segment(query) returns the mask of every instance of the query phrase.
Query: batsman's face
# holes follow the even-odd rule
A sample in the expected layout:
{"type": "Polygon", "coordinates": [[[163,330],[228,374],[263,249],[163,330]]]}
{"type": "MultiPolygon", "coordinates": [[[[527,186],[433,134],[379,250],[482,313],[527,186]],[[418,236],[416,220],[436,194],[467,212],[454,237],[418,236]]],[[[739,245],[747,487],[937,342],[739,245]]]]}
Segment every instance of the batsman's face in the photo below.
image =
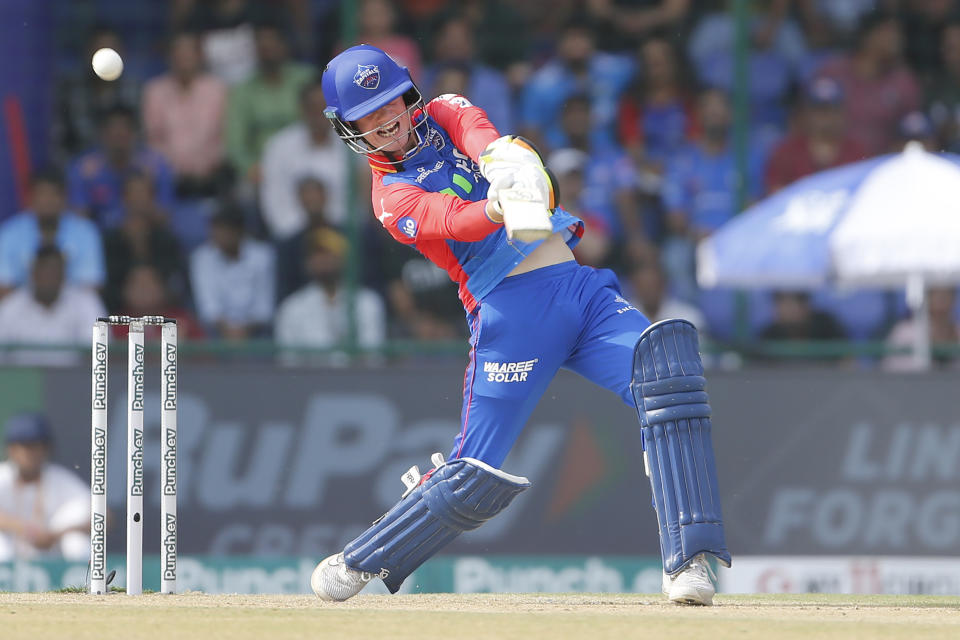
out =
{"type": "Polygon", "coordinates": [[[353,122],[356,129],[366,134],[363,139],[373,148],[397,154],[401,154],[411,149],[416,142],[412,133],[412,125],[409,113],[402,97],[398,97],[378,110],[353,122]]]}

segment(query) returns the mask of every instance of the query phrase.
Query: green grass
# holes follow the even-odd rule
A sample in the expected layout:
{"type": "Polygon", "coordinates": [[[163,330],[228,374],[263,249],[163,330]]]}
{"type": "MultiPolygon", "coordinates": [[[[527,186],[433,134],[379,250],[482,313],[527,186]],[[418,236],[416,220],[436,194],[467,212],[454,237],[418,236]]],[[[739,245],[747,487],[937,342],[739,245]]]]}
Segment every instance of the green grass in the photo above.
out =
{"type": "Polygon", "coordinates": [[[518,594],[359,596],[345,603],[322,603],[310,596],[211,596],[200,594],[125,596],[91,596],[75,593],[0,594],[0,634],[5,640],[61,638],[102,640],[105,627],[117,630],[125,640],[208,637],[236,640],[303,638],[419,640],[455,627],[459,638],[582,640],[638,638],[820,640],[878,639],[943,640],[960,638],[960,598],[923,596],[765,595],[718,596],[715,607],[681,607],[667,603],[658,595],[616,594],[518,594]]]}

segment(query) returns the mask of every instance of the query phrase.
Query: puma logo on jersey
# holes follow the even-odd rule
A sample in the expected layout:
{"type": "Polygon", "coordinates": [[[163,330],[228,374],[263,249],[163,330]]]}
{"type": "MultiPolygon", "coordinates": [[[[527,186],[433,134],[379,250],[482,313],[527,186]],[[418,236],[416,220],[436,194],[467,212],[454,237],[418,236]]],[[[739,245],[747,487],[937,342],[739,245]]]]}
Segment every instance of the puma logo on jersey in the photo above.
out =
{"type": "Polygon", "coordinates": [[[526,381],[530,372],[539,359],[537,358],[531,360],[512,362],[486,362],[483,364],[488,382],[500,382],[509,383],[526,381]]]}
{"type": "Polygon", "coordinates": [[[390,213],[385,210],[384,201],[381,197],[381,211],[382,211],[381,215],[377,216],[381,224],[385,224],[386,219],[393,216],[395,214],[390,213]]]}

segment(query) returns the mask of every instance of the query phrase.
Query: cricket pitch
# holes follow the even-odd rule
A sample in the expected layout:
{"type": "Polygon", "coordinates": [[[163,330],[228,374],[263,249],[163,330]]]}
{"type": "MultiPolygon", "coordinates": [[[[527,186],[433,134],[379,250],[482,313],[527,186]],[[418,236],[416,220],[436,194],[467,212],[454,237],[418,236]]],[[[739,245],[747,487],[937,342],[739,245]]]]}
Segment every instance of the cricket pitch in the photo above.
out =
{"type": "Polygon", "coordinates": [[[421,640],[454,628],[459,638],[579,640],[670,637],[722,639],[869,639],[906,638],[910,640],[960,638],[960,597],[922,596],[767,595],[717,596],[714,607],[682,607],[670,604],[658,595],[616,594],[426,594],[387,596],[362,594],[345,603],[323,603],[310,596],[207,595],[196,592],[172,596],[153,594],[131,598],[121,593],[98,597],[66,593],[0,593],[0,635],[6,640],[77,639],[118,637],[124,640],[186,638],[245,640],[249,639],[326,638],[421,640]]]}

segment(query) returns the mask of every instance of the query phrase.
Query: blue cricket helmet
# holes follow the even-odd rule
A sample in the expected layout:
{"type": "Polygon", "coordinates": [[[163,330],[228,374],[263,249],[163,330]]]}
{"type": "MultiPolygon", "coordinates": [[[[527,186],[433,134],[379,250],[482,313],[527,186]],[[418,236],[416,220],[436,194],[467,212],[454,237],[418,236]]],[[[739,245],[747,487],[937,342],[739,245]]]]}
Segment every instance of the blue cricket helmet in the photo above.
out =
{"type": "MultiPolygon", "coordinates": [[[[413,116],[416,110],[424,107],[423,100],[406,67],[399,64],[383,51],[370,45],[363,44],[348,48],[330,61],[324,70],[321,85],[327,105],[325,113],[339,136],[353,151],[366,154],[381,151],[383,147],[373,148],[363,140],[363,136],[371,132],[360,132],[353,126],[353,122],[376,111],[402,95],[408,108],[405,112],[413,116]]],[[[421,148],[424,137],[417,130],[426,119],[422,117],[413,128],[422,141],[417,150],[421,148]]]]}

